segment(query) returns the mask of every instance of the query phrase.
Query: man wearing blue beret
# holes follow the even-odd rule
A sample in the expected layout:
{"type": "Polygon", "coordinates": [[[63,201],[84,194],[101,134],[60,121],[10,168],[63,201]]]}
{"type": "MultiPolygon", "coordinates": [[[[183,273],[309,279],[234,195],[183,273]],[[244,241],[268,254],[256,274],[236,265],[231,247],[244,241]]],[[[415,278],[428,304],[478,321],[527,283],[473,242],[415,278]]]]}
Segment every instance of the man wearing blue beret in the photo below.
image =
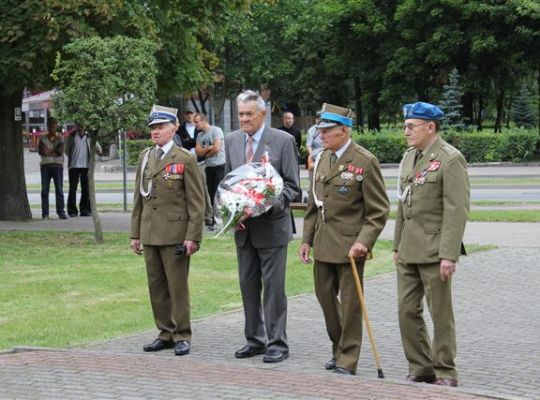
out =
{"type": "Polygon", "coordinates": [[[428,103],[418,102],[403,106],[405,123],[404,132],[409,148],[404,155],[400,165],[398,181],[398,205],[393,246],[394,260],[397,270],[399,324],[405,355],[409,363],[409,373],[407,380],[413,382],[425,382],[454,387],[458,385],[455,361],[456,353],[455,327],[451,293],[452,276],[455,272],[459,256],[465,253],[462,241],[469,208],[469,183],[465,158],[458,150],[447,143],[439,135],[440,122],[445,114],[437,107],[428,103]],[[423,315],[423,299],[425,295],[434,326],[433,341],[431,345],[423,315]]]}

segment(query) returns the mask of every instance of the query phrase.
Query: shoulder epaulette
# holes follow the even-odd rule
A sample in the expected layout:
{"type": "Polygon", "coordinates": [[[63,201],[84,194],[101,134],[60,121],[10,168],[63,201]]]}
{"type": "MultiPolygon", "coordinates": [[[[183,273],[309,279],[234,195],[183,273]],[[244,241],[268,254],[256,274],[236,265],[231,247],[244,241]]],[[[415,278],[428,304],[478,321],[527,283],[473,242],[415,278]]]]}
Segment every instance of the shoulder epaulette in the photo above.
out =
{"type": "Polygon", "coordinates": [[[449,155],[451,155],[459,153],[459,150],[454,147],[451,145],[445,142],[443,144],[442,142],[441,148],[443,151],[449,155]]]}
{"type": "Polygon", "coordinates": [[[355,152],[368,159],[375,157],[370,151],[359,145],[357,146],[355,146],[355,152]]]}
{"type": "Polygon", "coordinates": [[[154,146],[150,146],[152,147],[148,147],[142,150],[139,154],[141,156],[142,156],[146,153],[145,152],[151,151],[152,150],[154,146]]]}
{"type": "Polygon", "coordinates": [[[191,152],[183,147],[176,146],[180,149],[180,150],[188,154],[192,154],[191,152]]]}

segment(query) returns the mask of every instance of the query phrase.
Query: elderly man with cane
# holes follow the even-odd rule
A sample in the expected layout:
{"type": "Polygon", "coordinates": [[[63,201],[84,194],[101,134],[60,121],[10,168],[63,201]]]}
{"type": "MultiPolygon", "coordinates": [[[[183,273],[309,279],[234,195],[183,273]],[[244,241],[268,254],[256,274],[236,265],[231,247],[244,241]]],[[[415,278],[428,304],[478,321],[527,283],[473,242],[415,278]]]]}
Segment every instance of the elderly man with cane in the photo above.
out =
{"type": "Polygon", "coordinates": [[[356,261],[356,272],[362,280],[365,260],[370,257],[374,245],[386,222],[389,211],[389,203],[379,165],[376,156],[351,140],[352,113],[350,109],[324,104],[322,110],[318,127],[325,150],[320,153],[315,162],[304,225],[303,239],[299,254],[302,263],[310,263],[310,249],[314,250],[314,273],[315,291],[324,315],[327,331],[332,343],[332,356],[324,368],[342,374],[355,375],[362,341],[362,308],[356,292],[354,274],[351,267],[350,256],[356,261]]]}

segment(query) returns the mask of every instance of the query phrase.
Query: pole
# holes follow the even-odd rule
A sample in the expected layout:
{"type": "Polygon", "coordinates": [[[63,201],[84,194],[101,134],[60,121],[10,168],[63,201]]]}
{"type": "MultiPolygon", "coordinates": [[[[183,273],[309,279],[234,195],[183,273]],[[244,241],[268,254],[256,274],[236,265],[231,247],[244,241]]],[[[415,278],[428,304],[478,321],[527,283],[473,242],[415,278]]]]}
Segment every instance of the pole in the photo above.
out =
{"type": "Polygon", "coordinates": [[[370,323],[366,306],[365,300],[362,289],[356,266],[356,263],[354,257],[349,257],[354,278],[359,299],[363,312],[363,314],[372,350],[375,360],[378,374],[378,378],[383,379],[384,375],[381,365],[379,354],[377,350],[370,323]]]}
{"type": "Polygon", "coordinates": [[[125,130],[121,130],[122,144],[122,154],[123,176],[123,192],[124,212],[128,211],[127,210],[127,160],[126,156],[127,152],[127,146],[126,142],[127,136],[125,130]]]}

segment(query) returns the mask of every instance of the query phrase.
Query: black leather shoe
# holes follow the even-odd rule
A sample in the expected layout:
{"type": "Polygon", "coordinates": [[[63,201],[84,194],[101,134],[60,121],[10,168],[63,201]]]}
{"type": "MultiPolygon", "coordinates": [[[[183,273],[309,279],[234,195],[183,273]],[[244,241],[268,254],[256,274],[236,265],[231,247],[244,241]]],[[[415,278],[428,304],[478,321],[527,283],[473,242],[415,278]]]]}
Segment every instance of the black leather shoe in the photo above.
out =
{"type": "Polygon", "coordinates": [[[346,368],[338,367],[336,367],[333,372],[338,374],[347,375],[355,375],[355,372],[346,368]]]}
{"type": "Polygon", "coordinates": [[[266,348],[262,347],[254,347],[249,345],[245,345],[244,347],[235,352],[235,357],[238,358],[247,358],[266,353],[266,348]]]}
{"type": "Polygon", "coordinates": [[[288,358],[289,354],[288,350],[283,351],[278,349],[271,349],[266,352],[266,353],[263,358],[263,362],[269,363],[273,363],[280,362],[288,358]]]}
{"type": "Polygon", "coordinates": [[[190,348],[190,342],[185,340],[181,340],[176,343],[174,353],[175,351],[175,355],[182,356],[180,355],[185,355],[189,354],[190,348]]]}
{"type": "Polygon", "coordinates": [[[328,370],[332,370],[336,369],[336,358],[333,357],[332,359],[328,361],[325,365],[325,369],[328,370]]]}
{"type": "Polygon", "coordinates": [[[92,216],[91,213],[80,213],[80,216],[83,217],[90,217],[92,216]]]}
{"type": "Polygon", "coordinates": [[[174,347],[174,342],[165,341],[160,339],[156,339],[151,343],[143,346],[143,350],[146,352],[152,352],[159,351],[165,349],[174,347]]]}
{"type": "Polygon", "coordinates": [[[59,219],[65,220],[68,219],[66,215],[67,214],[60,214],[59,217],[59,219]]]}
{"type": "Polygon", "coordinates": [[[68,214],[70,218],[74,218],[78,216],[77,215],[76,213],[70,213],[68,214]]]}
{"type": "Polygon", "coordinates": [[[436,379],[435,375],[431,375],[419,376],[408,375],[406,378],[407,383],[408,382],[423,383],[433,383],[436,379]]]}

